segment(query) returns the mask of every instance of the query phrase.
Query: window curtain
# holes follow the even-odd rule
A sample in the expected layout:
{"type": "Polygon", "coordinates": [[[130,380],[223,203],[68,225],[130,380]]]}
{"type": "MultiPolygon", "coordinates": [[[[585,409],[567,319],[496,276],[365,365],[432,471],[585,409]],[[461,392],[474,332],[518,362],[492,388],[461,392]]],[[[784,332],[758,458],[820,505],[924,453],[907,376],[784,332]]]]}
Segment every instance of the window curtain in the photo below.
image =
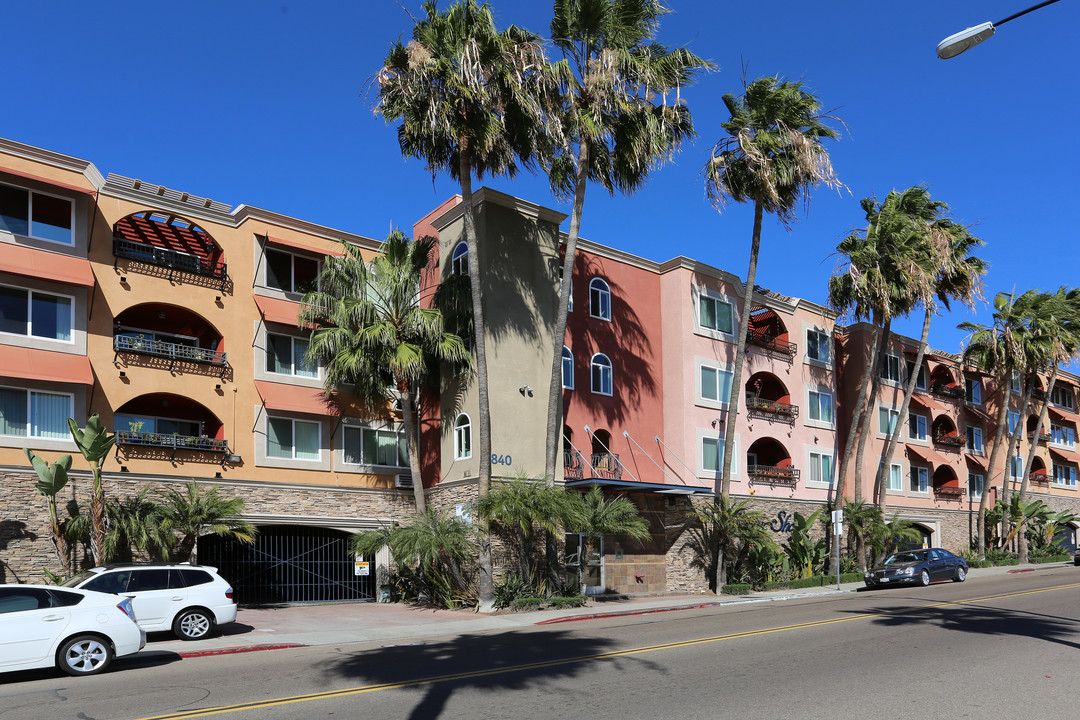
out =
{"type": "Polygon", "coordinates": [[[70,396],[35,392],[31,392],[30,396],[31,418],[31,434],[35,437],[55,439],[63,439],[69,436],[69,429],[66,421],[72,414],[71,400],[70,396]]]}

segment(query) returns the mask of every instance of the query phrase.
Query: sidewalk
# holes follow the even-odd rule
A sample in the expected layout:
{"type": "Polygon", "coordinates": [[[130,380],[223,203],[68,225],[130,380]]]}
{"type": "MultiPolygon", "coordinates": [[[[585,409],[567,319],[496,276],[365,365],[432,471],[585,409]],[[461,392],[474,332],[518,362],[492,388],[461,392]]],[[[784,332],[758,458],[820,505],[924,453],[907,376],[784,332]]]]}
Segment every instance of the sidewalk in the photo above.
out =
{"type": "MultiPolygon", "coordinates": [[[[332,645],[357,642],[380,642],[406,644],[433,636],[513,629],[526,626],[588,620],[597,618],[685,610],[735,604],[745,604],[852,593],[862,588],[863,582],[834,586],[770,591],[741,596],[707,595],[654,596],[614,600],[592,600],[583,608],[489,615],[466,610],[436,610],[393,603],[352,603],[297,605],[274,608],[240,608],[236,622],[222,627],[216,636],[200,641],[187,642],[178,640],[168,633],[152,633],[143,652],[163,651],[191,657],[318,645],[332,645]]],[[[974,578],[1063,567],[1056,564],[972,568],[968,577],[974,578]]]]}

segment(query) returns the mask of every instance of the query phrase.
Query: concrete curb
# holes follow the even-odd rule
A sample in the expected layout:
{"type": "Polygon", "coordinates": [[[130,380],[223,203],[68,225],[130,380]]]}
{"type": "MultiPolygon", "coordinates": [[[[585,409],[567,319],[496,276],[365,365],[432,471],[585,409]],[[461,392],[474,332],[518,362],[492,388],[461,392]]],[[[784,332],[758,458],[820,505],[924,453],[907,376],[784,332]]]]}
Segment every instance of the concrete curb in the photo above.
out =
{"type": "Polygon", "coordinates": [[[286,649],[308,647],[308,645],[300,643],[281,643],[277,644],[266,644],[243,646],[239,646],[193,651],[183,651],[175,653],[182,658],[190,658],[221,655],[244,653],[269,650],[286,649]]]}

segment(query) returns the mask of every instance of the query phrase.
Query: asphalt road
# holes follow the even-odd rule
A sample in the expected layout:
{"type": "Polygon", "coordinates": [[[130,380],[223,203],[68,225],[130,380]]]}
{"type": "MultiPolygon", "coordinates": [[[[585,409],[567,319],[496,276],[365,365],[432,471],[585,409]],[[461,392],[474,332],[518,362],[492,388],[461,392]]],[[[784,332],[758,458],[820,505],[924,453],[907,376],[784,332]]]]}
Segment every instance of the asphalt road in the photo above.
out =
{"type": "Polygon", "coordinates": [[[99,677],[71,679],[46,671],[0,676],[0,720],[131,720],[143,718],[417,718],[618,718],[976,718],[1077,717],[1080,680],[1080,574],[1070,567],[974,579],[970,581],[805,599],[536,626],[520,631],[437,637],[400,645],[354,644],[182,659],[170,653],[151,653],[118,660],[112,671],[99,677]]]}

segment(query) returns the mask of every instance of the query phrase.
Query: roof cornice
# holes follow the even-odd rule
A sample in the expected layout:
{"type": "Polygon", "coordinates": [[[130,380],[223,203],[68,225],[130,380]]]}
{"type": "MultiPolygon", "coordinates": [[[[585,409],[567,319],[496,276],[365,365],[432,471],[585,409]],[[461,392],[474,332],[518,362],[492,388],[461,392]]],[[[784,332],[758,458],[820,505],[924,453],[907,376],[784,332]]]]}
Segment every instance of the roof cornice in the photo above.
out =
{"type": "MultiPolygon", "coordinates": [[[[551,223],[558,226],[567,218],[567,214],[540,205],[487,187],[482,187],[473,192],[472,200],[473,206],[478,208],[485,203],[489,203],[507,208],[523,216],[551,223]]],[[[430,220],[431,224],[437,231],[441,231],[455,221],[462,217],[464,210],[464,202],[458,202],[444,213],[430,220]]]]}
{"type": "Polygon", "coordinates": [[[0,138],[0,151],[29,160],[76,172],[81,173],[96,190],[100,190],[105,183],[105,179],[95,166],[91,162],[70,156],[14,141],[6,138],[0,138]]]}

